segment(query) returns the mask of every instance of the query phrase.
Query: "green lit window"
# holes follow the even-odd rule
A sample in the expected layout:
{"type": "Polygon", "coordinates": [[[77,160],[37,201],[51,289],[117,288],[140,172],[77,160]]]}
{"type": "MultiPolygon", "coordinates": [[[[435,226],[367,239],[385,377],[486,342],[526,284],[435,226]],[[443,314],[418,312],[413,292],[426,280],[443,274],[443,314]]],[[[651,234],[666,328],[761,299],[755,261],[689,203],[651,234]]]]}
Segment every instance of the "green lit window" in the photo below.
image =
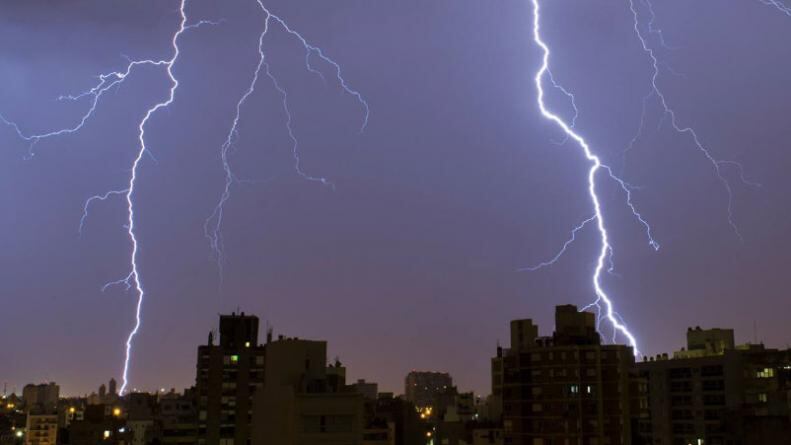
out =
{"type": "Polygon", "coordinates": [[[231,358],[231,363],[235,364],[238,363],[239,360],[239,356],[237,355],[232,355],[231,358]]]}

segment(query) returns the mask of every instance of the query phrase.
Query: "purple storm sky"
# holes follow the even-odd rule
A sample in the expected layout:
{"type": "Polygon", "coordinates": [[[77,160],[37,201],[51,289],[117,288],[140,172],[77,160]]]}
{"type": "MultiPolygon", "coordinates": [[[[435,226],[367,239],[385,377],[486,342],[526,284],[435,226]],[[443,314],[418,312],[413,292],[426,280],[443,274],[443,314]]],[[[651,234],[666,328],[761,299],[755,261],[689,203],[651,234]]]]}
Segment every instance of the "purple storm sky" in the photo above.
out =
{"type": "MultiPolygon", "coordinates": [[[[328,340],[331,357],[340,356],[352,377],[378,381],[384,390],[402,391],[404,375],[412,369],[448,370],[462,389],[488,393],[490,360],[498,340],[507,345],[509,319],[531,317],[549,334],[554,304],[586,304],[593,299],[589,281],[598,242],[594,229],[586,229],[557,266],[532,273],[516,270],[551,257],[568,237],[570,229],[592,214],[586,188],[587,165],[576,146],[553,144],[563,136],[538,113],[533,79],[541,53],[532,40],[532,10],[529,0],[479,1],[272,0],[267,6],[343,66],[346,80],[366,97],[372,112],[366,132],[358,134],[363,111],[333,80],[331,67],[314,60],[327,82],[306,71],[302,47],[278,29],[265,45],[273,71],[288,89],[305,172],[333,180],[335,190],[296,176],[278,93],[263,79],[242,112],[240,135],[230,162],[245,183],[234,186],[223,228],[227,260],[222,284],[202,227],[224,187],[219,150],[256,63],[256,45],[264,18],[253,1],[188,1],[189,19],[224,19],[220,25],[192,30],[181,38],[181,56],[173,71],[181,82],[174,105],[153,117],[147,131],[152,157],[141,163],[137,195],[139,263],[147,295],[130,371],[131,387],[184,387],[193,383],[196,348],[217,325],[217,314],[242,308],[285,335],[328,340]]],[[[603,208],[608,215],[616,269],[603,282],[647,355],[682,347],[687,326],[734,327],[739,341],[761,340],[776,347],[790,343],[791,227],[791,143],[791,18],[757,0],[736,2],[670,0],[655,3],[657,21],[670,48],[657,50],[664,64],[659,82],[682,123],[694,126],[715,157],[742,162],[746,175],[764,187],[741,185],[733,170],[723,170],[733,186],[733,214],[744,239],[740,241],[727,222],[727,196],[708,163],[687,137],[673,133],[655,101],[647,108],[645,132],[625,158],[623,153],[639,126],[643,96],[649,91],[651,67],[634,34],[627,1],[543,1],[543,36],[551,47],[554,78],[575,93],[580,115],[576,127],[605,161],[636,187],[633,201],[651,223],[662,250],[653,252],[613,184],[602,181],[603,208]]],[[[33,159],[10,127],[0,126],[0,381],[17,390],[30,381],[56,380],[67,394],[86,393],[121,372],[124,340],[133,323],[134,295],[116,287],[101,293],[100,286],[129,272],[124,201],[116,198],[93,206],[81,237],[77,231],[85,198],[125,184],[136,149],[138,121],[170,86],[162,70],[143,69],[105,97],[81,133],[39,142],[33,159]]],[[[178,0],[52,2],[6,1],[0,7],[0,112],[32,133],[70,126],[85,110],[87,102],[58,102],[56,97],[90,88],[97,74],[119,69],[131,58],[170,57],[170,38],[178,22],[178,0]]],[[[556,91],[547,98],[554,110],[569,115],[568,103],[556,91]]]]}

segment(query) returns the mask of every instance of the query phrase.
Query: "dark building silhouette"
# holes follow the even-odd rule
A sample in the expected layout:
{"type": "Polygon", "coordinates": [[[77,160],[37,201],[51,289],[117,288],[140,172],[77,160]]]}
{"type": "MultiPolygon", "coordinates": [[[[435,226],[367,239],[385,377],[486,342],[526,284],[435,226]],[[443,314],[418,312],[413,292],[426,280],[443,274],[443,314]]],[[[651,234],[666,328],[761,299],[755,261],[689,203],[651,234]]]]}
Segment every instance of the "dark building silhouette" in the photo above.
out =
{"type": "Polygon", "coordinates": [[[687,331],[687,347],[673,354],[672,359],[666,354],[647,359],[637,366],[649,385],[649,400],[651,416],[650,436],[645,437],[653,444],[703,444],[707,445],[744,444],[772,444],[791,443],[791,350],[768,349],[761,345],[735,346],[733,329],[702,329],[698,327],[687,331]]]}
{"type": "Polygon", "coordinates": [[[264,384],[264,346],[258,345],[258,317],[242,314],[221,315],[219,343],[215,344],[214,334],[209,334],[208,344],[198,347],[196,389],[198,420],[198,443],[213,445],[246,445],[250,436],[250,424],[253,393],[264,384]]]}
{"type": "Polygon", "coordinates": [[[379,443],[391,445],[421,445],[426,443],[426,432],[430,431],[429,425],[420,419],[416,405],[400,397],[394,397],[392,393],[380,393],[375,401],[366,401],[366,432],[363,436],[364,443],[379,443]]]}
{"type": "Polygon", "coordinates": [[[284,444],[327,445],[335,444],[352,445],[362,444],[364,424],[364,397],[352,385],[346,385],[346,368],[337,360],[327,366],[326,342],[281,337],[265,344],[266,358],[265,372],[266,378],[263,389],[254,395],[252,445],[284,444]]]}
{"type": "Polygon", "coordinates": [[[504,437],[504,443],[508,445],[563,444],[633,444],[633,422],[646,414],[647,403],[643,395],[644,387],[634,373],[634,357],[632,348],[622,345],[602,345],[596,329],[596,319],[593,313],[579,312],[574,305],[557,306],[555,317],[555,333],[550,337],[538,337],[538,327],[529,320],[516,320],[511,323],[511,349],[498,348],[497,355],[492,361],[492,390],[495,399],[501,400],[504,437]]]}
{"type": "Polygon", "coordinates": [[[129,431],[125,429],[126,421],[115,408],[105,405],[98,404],[86,406],[82,419],[73,421],[69,426],[68,433],[68,444],[73,445],[94,445],[99,443],[106,444],[118,444],[131,442],[131,435],[129,431]]]}
{"type": "Polygon", "coordinates": [[[134,392],[126,395],[122,408],[118,407],[113,409],[118,416],[123,416],[125,422],[124,429],[128,434],[131,445],[141,445],[150,444],[161,438],[161,427],[159,419],[159,402],[156,394],[134,392]]]}
{"type": "Polygon", "coordinates": [[[434,420],[441,419],[444,415],[448,408],[454,404],[457,396],[457,389],[453,384],[452,378],[449,373],[440,372],[418,371],[412,371],[405,377],[405,399],[415,405],[421,412],[421,417],[425,420],[434,420]]]}
{"type": "Polygon", "coordinates": [[[38,413],[55,411],[59,400],[59,386],[53,382],[42,384],[28,384],[23,389],[24,408],[28,411],[34,411],[38,413]]]}
{"type": "Polygon", "coordinates": [[[160,442],[163,444],[193,444],[197,442],[198,435],[197,422],[197,410],[194,389],[188,389],[182,394],[178,394],[174,391],[161,396],[159,402],[160,406],[159,410],[160,414],[161,428],[162,436],[160,442]]]}

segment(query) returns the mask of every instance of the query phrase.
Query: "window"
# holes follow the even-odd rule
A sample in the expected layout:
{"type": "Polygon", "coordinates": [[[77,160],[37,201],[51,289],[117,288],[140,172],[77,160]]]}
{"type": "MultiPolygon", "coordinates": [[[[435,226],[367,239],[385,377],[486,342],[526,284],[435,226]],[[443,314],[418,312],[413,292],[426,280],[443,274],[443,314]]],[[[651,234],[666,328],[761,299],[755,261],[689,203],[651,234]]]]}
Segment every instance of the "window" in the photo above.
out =
{"type": "Polygon", "coordinates": [[[239,356],[237,355],[232,355],[230,358],[231,363],[233,364],[237,364],[239,360],[239,356]]]}
{"type": "Polygon", "coordinates": [[[702,385],[703,391],[723,391],[725,388],[724,380],[704,380],[702,385]]]}
{"type": "Polygon", "coordinates": [[[692,385],[690,381],[672,381],[670,385],[670,392],[692,392],[692,385]]]}
{"type": "Polygon", "coordinates": [[[354,417],[350,415],[310,415],[302,417],[302,429],[304,433],[347,433],[353,431],[354,417]]]}
{"type": "Polygon", "coordinates": [[[723,365],[712,365],[710,366],[703,366],[701,369],[701,375],[705,377],[722,376],[724,372],[723,365]]]}
{"type": "Polygon", "coordinates": [[[578,394],[579,392],[579,386],[575,384],[572,385],[571,384],[569,390],[571,394],[578,394]]]}
{"type": "Polygon", "coordinates": [[[714,406],[718,406],[725,405],[725,395],[718,395],[704,395],[703,398],[704,405],[714,406]]]}
{"type": "Polygon", "coordinates": [[[768,397],[766,393],[762,393],[758,394],[758,401],[761,403],[766,403],[768,399],[768,397]]]}
{"type": "Polygon", "coordinates": [[[541,404],[535,403],[532,406],[532,411],[535,412],[541,412],[543,408],[541,404]]]}
{"type": "Polygon", "coordinates": [[[765,369],[761,369],[756,372],[756,377],[759,378],[773,378],[775,374],[773,368],[763,368],[765,369]]]}

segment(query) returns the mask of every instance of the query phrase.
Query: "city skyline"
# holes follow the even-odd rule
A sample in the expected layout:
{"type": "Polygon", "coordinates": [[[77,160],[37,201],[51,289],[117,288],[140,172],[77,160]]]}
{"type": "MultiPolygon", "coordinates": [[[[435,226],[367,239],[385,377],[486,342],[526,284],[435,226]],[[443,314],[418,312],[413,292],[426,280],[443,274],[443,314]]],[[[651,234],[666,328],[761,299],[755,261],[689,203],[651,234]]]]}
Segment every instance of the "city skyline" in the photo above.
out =
{"type": "MultiPolygon", "coordinates": [[[[256,63],[262,14],[254,1],[228,5],[189,0],[189,23],[212,22],[184,34],[179,60],[172,65],[180,84],[174,104],[150,121],[150,155],[141,159],[138,197],[140,265],[148,295],[130,373],[130,388],[188,387],[193,383],[194,345],[203,341],[218,312],[245,310],[286,335],[330,340],[328,354],[349,365],[350,379],[365,378],[396,392],[411,369],[448,371],[460,386],[486,394],[486,362],[473,362],[508,337],[507,322],[525,315],[550,330],[552,307],[567,302],[582,307],[594,300],[589,277],[599,246],[594,229],[583,229],[557,264],[534,272],[518,271],[553,257],[575,227],[591,215],[584,157],[538,110],[533,79],[543,56],[533,39],[531,2],[506,2],[496,8],[478,4],[365,5],[358,2],[273,2],[266,6],[343,68],[344,80],[370,104],[370,117],[361,133],[361,102],[335,81],[334,67],[317,60],[306,70],[304,46],[281,28],[266,43],[272,71],[288,91],[304,176],[296,172],[279,91],[263,82],[240,115],[238,139],[229,157],[240,180],[228,202],[222,233],[225,245],[222,280],[203,227],[223,189],[224,175],[219,152],[256,63]],[[332,188],[305,176],[330,180],[332,188]]],[[[578,113],[574,127],[631,188],[633,203],[651,224],[660,251],[650,248],[616,186],[602,182],[601,194],[614,247],[613,270],[602,282],[646,355],[671,351],[689,326],[733,327],[739,343],[758,340],[778,347],[791,342],[785,321],[791,280],[782,269],[791,259],[785,173],[790,166],[786,113],[791,97],[784,80],[791,75],[791,52],[782,42],[791,34],[791,17],[758,1],[713,8],[674,2],[655,5],[650,37],[660,59],[660,85],[684,123],[692,126],[716,158],[739,161],[744,170],[722,169],[732,189],[732,230],[727,196],[717,176],[687,137],[673,132],[656,101],[647,100],[653,68],[633,30],[629,2],[579,5],[573,2],[542,2],[542,38],[552,46],[552,79],[574,94],[578,113]],[[740,18],[750,34],[732,34],[734,16],[740,18]]],[[[164,73],[145,69],[104,99],[81,133],[37,142],[33,158],[10,126],[0,126],[0,201],[8,211],[0,220],[0,293],[7,316],[0,320],[0,378],[11,386],[54,379],[67,394],[83,394],[112,377],[120,381],[124,342],[134,324],[135,296],[121,287],[101,288],[129,272],[124,200],[96,201],[79,234],[85,199],[120,186],[136,153],[137,126],[146,110],[168,93],[164,73]]],[[[3,39],[20,43],[9,49],[0,94],[0,113],[33,133],[68,125],[85,110],[85,103],[53,100],[92,86],[97,74],[124,68],[128,58],[169,58],[179,2],[145,2],[112,8],[87,0],[48,10],[41,1],[3,6],[3,39]]],[[[546,99],[551,110],[571,119],[568,97],[554,89],[546,99]]]]}

